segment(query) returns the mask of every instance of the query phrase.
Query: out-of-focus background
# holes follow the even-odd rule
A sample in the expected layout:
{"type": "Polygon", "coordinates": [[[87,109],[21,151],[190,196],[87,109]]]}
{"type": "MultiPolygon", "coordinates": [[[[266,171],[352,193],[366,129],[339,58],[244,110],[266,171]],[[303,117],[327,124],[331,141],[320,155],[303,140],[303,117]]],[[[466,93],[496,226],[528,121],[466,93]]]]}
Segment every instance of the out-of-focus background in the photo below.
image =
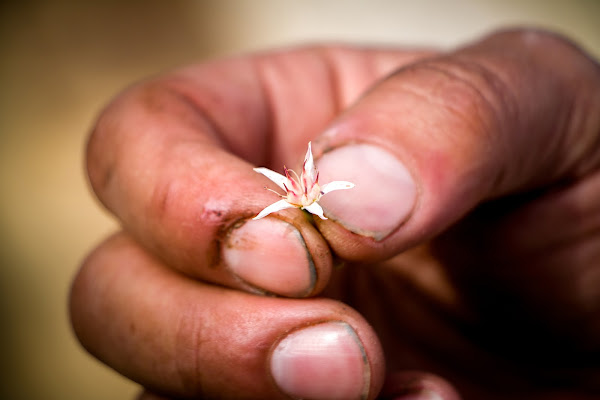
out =
{"type": "Polygon", "coordinates": [[[600,0],[579,0],[495,1],[491,0],[433,1],[221,0],[207,1],[62,1],[1,2],[0,9],[0,378],[0,399],[132,399],[139,388],[87,355],[77,343],[70,330],[66,305],[70,282],[82,258],[101,239],[116,228],[116,223],[102,210],[90,194],[83,170],[83,151],[87,132],[99,110],[115,93],[132,82],[183,63],[250,50],[310,41],[331,40],[451,47],[498,27],[517,24],[531,24],[552,28],[571,36],[598,57],[600,53],[600,0]]]}

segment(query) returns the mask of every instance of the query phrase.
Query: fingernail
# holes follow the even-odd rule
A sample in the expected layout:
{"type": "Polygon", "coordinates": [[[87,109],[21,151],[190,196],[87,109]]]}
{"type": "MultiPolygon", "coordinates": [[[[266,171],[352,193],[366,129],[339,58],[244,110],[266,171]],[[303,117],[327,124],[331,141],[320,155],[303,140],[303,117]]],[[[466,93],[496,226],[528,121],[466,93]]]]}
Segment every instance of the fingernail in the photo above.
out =
{"type": "Polygon", "coordinates": [[[265,218],[257,221],[247,221],[240,226],[234,227],[229,233],[223,247],[222,258],[227,267],[239,278],[246,283],[260,290],[290,297],[302,297],[308,295],[313,289],[316,282],[316,270],[311,256],[301,234],[293,225],[275,218],[265,218]]]}
{"type": "Polygon", "coordinates": [[[335,180],[345,180],[355,183],[354,189],[328,193],[320,201],[326,215],[354,233],[372,237],[376,240],[382,240],[401,225],[409,216],[416,201],[417,192],[415,183],[407,168],[392,154],[377,146],[366,144],[359,144],[340,147],[325,153],[317,162],[320,174],[319,181],[325,183],[335,180]]]}
{"type": "Polygon", "coordinates": [[[368,395],[370,382],[370,369],[364,348],[355,331],[346,322],[332,321],[304,328],[291,333],[279,342],[272,354],[270,364],[271,372],[275,382],[282,391],[293,398],[321,399],[366,399],[368,395]]]}

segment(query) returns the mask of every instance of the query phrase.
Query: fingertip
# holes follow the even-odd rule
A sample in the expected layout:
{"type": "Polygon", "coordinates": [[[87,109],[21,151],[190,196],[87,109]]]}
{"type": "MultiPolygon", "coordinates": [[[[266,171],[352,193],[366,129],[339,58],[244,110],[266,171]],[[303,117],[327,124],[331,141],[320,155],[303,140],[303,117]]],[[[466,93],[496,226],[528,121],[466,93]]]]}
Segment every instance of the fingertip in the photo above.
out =
{"type": "Polygon", "coordinates": [[[323,154],[318,160],[319,171],[325,184],[330,181],[345,180],[353,183],[354,187],[349,190],[327,193],[320,201],[330,221],[317,221],[317,226],[336,254],[347,260],[356,261],[380,259],[388,257],[398,248],[389,245],[387,239],[395,234],[412,216],[418,204],[420,191],[412,172],[399,156],[383,146],[366,142],[357,142],[346,143],[342,142],[323,154]]]}
{"type": "Polygon", "coordinates": [[[381,147],[365,143],[340,146],[324,154],[319,160],[319,166],[324,182],[346,179],[354,184],[352,190],[334,192],[323,197],[322,204],[329,217],[350,231],[380,241],[384,239],[399,227],[409,216],[415,205],[417,194],[416,185],[408,169],[396,156],[381,147]]]}
{"type": "Polygon", "coordinates": [[[328,246],[317,230],[302,217],[290,218],[286,214],[255,220],[242,220],[230,227],[221,245],[222,263],[248,290],[261,293],[270,293],[286,297],[307,297],[317,294],[327,285],[331,273],[332,261],[328,246]]]}
{"type": "Polygon", "coordinates": [[[269,362],[270,371],[276,385],[283,393],[294,398],[337,399],[372,399],[380,390],[385,369],[382,351],[377,338],[369,327],[358,321],[330,320],[300,327],[287,333],[274,345],[269,362]]]}

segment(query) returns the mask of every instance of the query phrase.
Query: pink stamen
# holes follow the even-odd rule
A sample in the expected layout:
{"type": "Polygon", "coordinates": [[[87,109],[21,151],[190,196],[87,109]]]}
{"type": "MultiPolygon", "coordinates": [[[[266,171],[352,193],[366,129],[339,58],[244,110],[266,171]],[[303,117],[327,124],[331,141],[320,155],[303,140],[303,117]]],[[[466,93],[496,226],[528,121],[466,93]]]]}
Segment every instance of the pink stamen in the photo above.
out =
{"type": "MultiPolygon", "coordinates": [[[[286,194],[282,195],[271,189],[265,188],[283,198],[289,205],[280,207],[276,202],[270,211],[268,206],[253,219],[259,219],[264,217],[272,212],[293,206],[307,211],[319,216],[321,219],[326,219],[322,214],[321,208],[316,204],[325,193],[318,184],[320,174],[313,162],[311,147],[310,141],[308,147],[308,151],[303,163],[301,174],[297,174],[295,171],[284,166],[284,177],[273,171],[263,168],[253,168],[257,172],[263,174],[285,190],[286,194]],[[310,166],[310,170],[306,170],[309,161],[311,162],[310,166]]],[[[329,188],[328,192],[340,189],[348,189],[354,187],[352,183],[341,181],[334,181],[334,187],[329,188]]]]}
{"type": "Polygon", "coordinates": [[[297,182],[301,182],[299,181],[301,180],[297,173],[293,170],[289,170],[293,173],[295,177],[294,181],[295,179],[297,182]]]}
{"type": "Polygon", "coordinates": [[[274,190],[271,189],[265,186],[264,189],[265,189],[276,194],[277,195],[282,198],[286,198],[286,196],[282,195],[274,190]]]}
{"type": "MultiPolygon", "coordinates": [[[[296,175],[294,171],[284,166],[284,172],[286,177],[288,181],[292,187],[292,192],[296,193],[298,190],[298,184],[295,180],[291,175],[290,172],[296,175]]],[[[290,188],[289,188],[284,184],[285,188],[286,186],[286,191],[290,192],[290,188]]]]}

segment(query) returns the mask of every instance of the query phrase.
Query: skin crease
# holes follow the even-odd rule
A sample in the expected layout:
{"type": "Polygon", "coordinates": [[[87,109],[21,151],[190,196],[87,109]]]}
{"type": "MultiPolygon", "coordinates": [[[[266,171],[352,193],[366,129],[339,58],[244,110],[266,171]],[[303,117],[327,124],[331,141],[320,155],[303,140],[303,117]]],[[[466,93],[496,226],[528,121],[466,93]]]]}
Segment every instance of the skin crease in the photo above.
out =
{"type": "MultiPolygon", "coordinates": [[[[89,142],[87,163],[91,184],[103,204],[120,219],[127,232],[108,240],[86,260],[71,292],[71,313],[75,334],[93,355],[151,390],[140,398],[159,398],[149,392],[162,392],[174,397],[286,398],[277,391],[263,366],[277,337],[302,323],[345,319],[363,340],[374,373],[372,399],[388,375],[382,398],[393,398],[399,371],[415,371],[411,383],[445,378],[464,399],[588,400],[600,397],[600,155],[599,89],[600,73],[597,66],[566,40],[532,30],[497,34],[452,56],[429,51],[373,50],[344,47],[302,48],[188,67],[127,90],[104,111],[89,142]],[[275,170],[301,160],[307,141],[313,140],[317,160],[329,147],[362,140],[390,149],[418,174],[419,199],[409,220],[381,242],[358,236],[330,220],[310,222],[296,209],[277,214],[300,229],[316,264],[322,297],[297,300],[248,295],[218,259],[220,239],[237,220],[250,218],[273,199],[252,167],[260,164],[275,170]],[[430,124],[443,120],[446,132],[481,132],[482,138],[434,136],[423,142],[420,135],[398,135],[389,125],[406,132],[419,131],[419,123],[430,124]],[[560,75],[551,86],[528,67],[552,53],[559,72],[579,68],[572,80],[560,75]],[[431,111],[427,119],[391,120],[396,91],[407,93],[405,107],[431,111]],[[233,346],[247,358],[224,360],[218,348],[233,346]],[[187,356],[173,366],[175,354],[161,337],[174,348],[189,345],[187,356]],[[249,328],[240,338],[229,334],[230,322],[249,328]],[[433,79],[438,79],[431,94],[417,91],[433,79]],[[199,304],[215,310],[218,320],[210,321],[199,304]],[[380,128],[380,134],[364,137],[365,127],[380,128]],[[506,44],[518,55],[497,56],[506,44]],[[221,369],[232,377],[228,383],[217,380],[221,369]],[[196,334],[203,343],[198,350],[188,338],[196,334]],[[521,63],[510,58],[525,54],[534,61],[521,63]],[[200,359],[214,373],[195,370],[200,359]],[[197,327],[180,327],[192,315],[197,327]],[[237,384],[255,392],[237,392],[237,384]],[[392,78],[372,86],[393,71],[392,78]],[[335,119],[334,127],[316,139],[335,119]],[[519,80],[524,75],[532,80],[525,85],[519,80]],[[560,94],[565,103],[551,101],[560,94]],[[376,110],[382,118],[369,120],[376,110]],[[232,304],[246,304],[238,312],[232,304]],[[538,106],[545,118],[536,118],[538,106]],[[534,153],[543,146],[544,157],[534,153]]],[[[456,398],[445,382],[436,386],[451,400],[456,398]]]]}

